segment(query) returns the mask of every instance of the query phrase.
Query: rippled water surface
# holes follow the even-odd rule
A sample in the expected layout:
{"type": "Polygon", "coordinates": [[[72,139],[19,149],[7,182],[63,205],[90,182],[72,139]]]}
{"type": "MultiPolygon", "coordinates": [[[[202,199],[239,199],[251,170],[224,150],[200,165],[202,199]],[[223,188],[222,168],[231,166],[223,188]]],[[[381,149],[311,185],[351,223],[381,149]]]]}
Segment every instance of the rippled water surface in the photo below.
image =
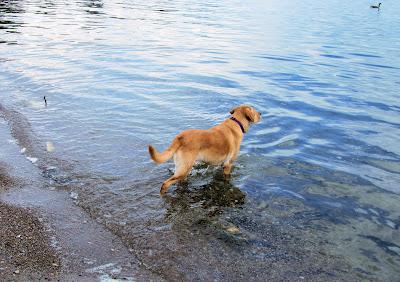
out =
{"type": "Polygon", "coordinates": [[[392,280],[400,276],[400,75],[399,3],[392,1],[383,4],[380,11],[372,10],[366,1],[211,1],[32,1],[0,0],[0,109],[26,156],[35,158],[49,184],[78,192],[78,204],[123,239],[145,266],[168,279],[236,280],[295,279],[346,279],[392,280]],[[147,143],[163,150],[178,132],[188,128],[207,128],[228,118],[230,108],[241,103],[251,104],[263,113],[263,120],[246,134],[230,181],[222,179],[220,169],[198,165],[192,172],[187,182],[174,186],[164,199],[158,195],[160,184],[171,175],[172,163],[157,166],[149,160],[147,143]]]}

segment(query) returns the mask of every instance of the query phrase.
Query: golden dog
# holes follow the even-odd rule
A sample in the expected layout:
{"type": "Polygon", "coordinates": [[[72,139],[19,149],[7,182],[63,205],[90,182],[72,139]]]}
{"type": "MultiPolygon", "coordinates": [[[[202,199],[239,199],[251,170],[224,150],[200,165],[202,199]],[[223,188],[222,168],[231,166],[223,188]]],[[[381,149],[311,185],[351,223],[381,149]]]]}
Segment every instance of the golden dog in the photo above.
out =
{"type": "Polygon", "coordinates": [[[158,164],[162,163],[174,156],[175,170],[174,175],[165,181],[162,185],[160,192],[163,195],[171,185],[186,178],[196,161],[201,161],[213,165],[223,165],[223,171],[225,175],[229,175],[231,170],[232,164],[236,160],[244,133],[248,131],[251,124],[259,122],[261,118],[261,113],[257,112],[253,107],[246,105],[241,105],[230,110],[231,116],[223,122],[209,129],[205,130],[190,129],[183,132],[176,136],[168,149],[160,153],[151,145],[148,147],[151,158],[158,164]]]}

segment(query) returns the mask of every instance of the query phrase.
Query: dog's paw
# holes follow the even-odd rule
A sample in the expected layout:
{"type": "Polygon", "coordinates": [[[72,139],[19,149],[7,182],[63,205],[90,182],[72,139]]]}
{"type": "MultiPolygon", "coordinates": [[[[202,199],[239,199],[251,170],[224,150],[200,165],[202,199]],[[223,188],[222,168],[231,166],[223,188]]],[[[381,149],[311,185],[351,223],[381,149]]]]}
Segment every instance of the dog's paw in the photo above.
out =
{"type": "Polygon", "coordinates": [[[167,192],[168,188],[168,186],[164,184],[161,186],[160,193],[162,195],[163,195],[167,192]]]}
{"type": "Polygon", "coordinates": [[[223,179],[227,181],[229,181],[231,178],[231,174],[230,173],[228,174],[224,173],[223,175],[223,179]]]}

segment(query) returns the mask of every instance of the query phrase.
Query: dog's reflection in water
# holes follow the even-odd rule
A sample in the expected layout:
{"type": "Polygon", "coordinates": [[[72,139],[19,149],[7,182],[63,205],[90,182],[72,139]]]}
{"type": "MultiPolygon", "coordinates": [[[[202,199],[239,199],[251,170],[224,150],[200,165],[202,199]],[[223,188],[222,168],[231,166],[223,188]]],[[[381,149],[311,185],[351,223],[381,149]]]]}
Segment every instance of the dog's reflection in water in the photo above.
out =
{"type": "Polygon", "coordinates": [[[188,219],[193,216],[198,218],[199,212],[204,215],[205,212],[210,217],[222,213],[224,207],[239,207],[244,204],[246,195],[238,188],[232,185],[232,183],[224,176],[222,172],[218,172],[213,177],[211,182],[202,186],[196,187],[187,182],[180,183],[173,193],[165,196],[165,203],[168,204],[166,218],[180,216],[188,219]]]}

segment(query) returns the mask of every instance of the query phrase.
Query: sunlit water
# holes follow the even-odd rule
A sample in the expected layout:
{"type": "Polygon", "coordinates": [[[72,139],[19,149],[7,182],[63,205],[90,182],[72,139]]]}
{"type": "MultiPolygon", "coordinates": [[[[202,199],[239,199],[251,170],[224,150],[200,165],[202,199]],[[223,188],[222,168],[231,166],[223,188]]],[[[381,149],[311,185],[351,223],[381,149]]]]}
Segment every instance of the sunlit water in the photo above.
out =
{"type": "Polygon", "coordinates": [[[9,110],[4,115],[12,126],[15,137],[27,156],[38,158],[38,164],[50,185],[78,192],[78,204],[122,238],[146,267],[168,279],[242,280],[289,279],[335,279],[346,278],[392,280],[400,275],[400,77],[399,2],[384,3],[380,11],[372,10],[366,1],[156,1],[0,1],[0,103],[9,110]],[[207,128],[228,118],[230,108],[241,103],[251,104],[263,113],[263,120],[246,135],[230,181],[222,180],[221,170],[199,166],[195,168],[186,183],[172,187],[165,198],[159,196],[160,184],[171,175],[172,163],[156,166],[149,158],[146,145],[153,144],[160,150],[166,148],[177,133],[188,128],[207,128]]]}

